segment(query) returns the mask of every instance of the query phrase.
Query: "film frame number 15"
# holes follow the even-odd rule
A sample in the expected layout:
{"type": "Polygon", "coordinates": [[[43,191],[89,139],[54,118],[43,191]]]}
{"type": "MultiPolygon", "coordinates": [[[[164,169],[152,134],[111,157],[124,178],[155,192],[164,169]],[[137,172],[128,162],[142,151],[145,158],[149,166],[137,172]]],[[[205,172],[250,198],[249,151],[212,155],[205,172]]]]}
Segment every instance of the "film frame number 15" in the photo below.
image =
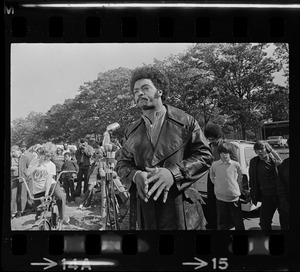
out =
{"type": "Polygon", "coordinates": [[[228,258],[214,258],[212,259],[213,265],[213,269],[227,270],[225,269],[227,269],[229,265],[228,260],[228,258]]]}

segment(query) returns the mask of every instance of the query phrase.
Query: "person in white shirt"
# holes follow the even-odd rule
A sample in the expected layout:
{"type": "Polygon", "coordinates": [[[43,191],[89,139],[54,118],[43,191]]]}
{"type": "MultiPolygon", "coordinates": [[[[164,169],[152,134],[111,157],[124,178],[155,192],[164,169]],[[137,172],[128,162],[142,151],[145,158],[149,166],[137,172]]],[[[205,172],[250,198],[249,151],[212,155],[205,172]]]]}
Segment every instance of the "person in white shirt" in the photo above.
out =
{"type": "MultiPolygon", "coordinates": [[[[50,143],[46,143],[39,149],[38,156],[31,161],[26,173],[27,176],[32,175],[32,192],[34,197],[37,198],[49,195],[52,191],[55,186],[53,194],[56,198],[56,202],[58,207],[61,224],[64,221],[68,223],[69,219],[65,214],[65,210],[66,196],[62,190],[59,184],[55,185],[56,184],[54,177],[56,174],[56,166],[51,160],[55,153],[56,148],[54,144],[50,143]]],[[[36,207],[41,203],[38,199],[34,201],[36,207]]],[[[36,220],[37,220],[41,213],[37,211],[36,220]]]]}
{"type": "Polygon", "coordinates": [[[216,196],[217,202],[217,230],[226,230],[230,229],[230,218],[234,221],[235,230],[245,230],[239,198],[241,194],[242,190],[242,180],[243,176],[241,171],[241,167],[239,163],[230,159],[230,155],[232,151],[232,146],[225,142],[218,146],[218,151],[220,155],[220,160],[213,162],[212,166],[210,169],[210,174],[211,180],[214,185],[214,191],[216,196]]]}

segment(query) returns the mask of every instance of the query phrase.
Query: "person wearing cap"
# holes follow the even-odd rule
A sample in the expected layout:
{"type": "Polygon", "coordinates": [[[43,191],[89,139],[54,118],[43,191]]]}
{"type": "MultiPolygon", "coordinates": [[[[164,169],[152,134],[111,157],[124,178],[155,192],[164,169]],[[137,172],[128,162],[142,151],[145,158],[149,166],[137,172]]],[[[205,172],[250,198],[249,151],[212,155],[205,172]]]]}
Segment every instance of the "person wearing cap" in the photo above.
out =
{"type": "Polygon", "coordinates": [[[201,195],[193,186],[203,173],[210,168],[213,160],[210,148],[206,144],[202,130],[195,118],[179,109],[164,103],[169,91],[169,81],[164,73],[153,67],[146,66],[137,69],[133,72],[130,83],[134,101],[142,113],[142,117],[125,129],[125,139],[117,161],[116,170],[123,183],[131,193],[137,192],[144,222],[139,227],[145,230],[198,230],[205,229],[206,222],[201,207],[201,195]]]}
{"type": "Polygon", "coordinates": [[[74,196],[81,196],[82,192],[82,180],[84,181],[84,185],[83,192],[84,194],[88,189],[88,175],[89,169],[91,165],[91,159],[93,155],[94,151],[93,147],[89,146],[85,138],[81,138],[79,143],[78,148],[75,153],[75,157],[78,165],[79,167],[79,171],[77,177],[77,184],[74,196]]]}
{"type": "Polygon", "coordinates": [[[20,144],[20,150],[22,154],[25,154],[27,147],[25,140],[24,142],[23,140],[20,144]]]}
{"type": "MultiPolygon", "coordinates": [[[[214,185],[208,173],[207,184],[207,196],[206,205],[203,206],[205,216],[207,220],[207,229],[217,230],[217,215],[216,196],[214,190],[214,185]]],[[[220,160],[220,155],[218,151],[218,147],[223,143],[227,142],[223,137],[223,133],[221,128],[218,124],[210,123],[204,128],[204,134],[207,140],[209,141],[209,145],[212,151],[213,156],[213,160],[216,161],[220,160]]],[[[234,161],[238,161],[237,156],[236,149],[233,144],[229,143],[231,146],[230,159],[234,161]]]]}

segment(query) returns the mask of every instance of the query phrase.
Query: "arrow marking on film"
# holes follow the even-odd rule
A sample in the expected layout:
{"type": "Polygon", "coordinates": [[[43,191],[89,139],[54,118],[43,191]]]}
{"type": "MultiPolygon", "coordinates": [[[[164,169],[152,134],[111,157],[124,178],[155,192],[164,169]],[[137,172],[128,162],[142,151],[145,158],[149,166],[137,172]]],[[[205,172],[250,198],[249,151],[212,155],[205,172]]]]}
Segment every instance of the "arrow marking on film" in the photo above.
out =
{"type": "Polygon", "coordinates": [[[40,265],[45,266],[46,264],[46,267],[44,267],[44,270],[48,269],[57,265],[57,263],[49,259],[45,258],[43,258],[45,261],[49,261],[45,263],[31,263],[31,265],[33,265],[38,266],[36,265],[42,266],[40,265]]]}
{"type": "Polygon", "coordinates": [[[208,263],[198,258],[194,257],[195,260],[199,262],[185,262],[181,264],[185,265],[189,265],[198,266],[194,268],[196,270],[203,267],[208,265],[208,263]]]}

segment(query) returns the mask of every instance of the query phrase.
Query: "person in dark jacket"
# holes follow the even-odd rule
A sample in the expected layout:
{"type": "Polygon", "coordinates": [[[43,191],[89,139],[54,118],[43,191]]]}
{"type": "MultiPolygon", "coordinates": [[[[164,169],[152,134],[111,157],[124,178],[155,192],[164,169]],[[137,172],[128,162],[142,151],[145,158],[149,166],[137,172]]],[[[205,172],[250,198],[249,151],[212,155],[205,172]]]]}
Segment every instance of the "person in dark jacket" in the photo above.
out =
{"type": "Polygon", "coordinates": [[[91,165],[91,157],[93,156],[94,150],[89,144],[88,146],[87,140],[83,137],[80,141],[78,148],[75,153],[75,157],[78,165],[79,167],[79,171],[77,177],[77,184],[76,189],[74,195],[79,197],[82,193],[82,178],[84,181],[84,186],[83,193],[87,192],[88,186],[88,175],[89,169],[91,165]]]}
{"type": "MultiPolygon", "coordinates": [[[[280,220],[281,230],[285,230],[289,229],[289,157],[282,162],[278,169],[279,181],[278,186],[279,204],[280,220]]],[[[289,146],[289,139],[287,142],[289,146]]]]}
{"type": "Polygon", "coordinates": [[[72,160],[71,159],[71,154],[70,152],[66,152],[64,155],[64,159],[65,161],[63,164],[61,168],[61,171],[73,171],[73,173],[63,173],[61,178],[62,180],[63,187],[65,191],[66,195],[66,200],[69,202],[75,202],[74,189],[74,180],[76,177],[79,170],[79,168],[76,162],[72,160]]]}
{"type": "Polygon", "coordinates": [[[210,148],[205,143],[203,132],[195,118],[179,109],[163,103],[168,95],[169,85],[167,77],[157,69],[145,66],[134,71],[131,78],[131,89],[135,102],[142,112],[141,118],[127,128],[125,132],[125,139],[116,166],[116,170],[123,183],[130,191],[136,190],[140,200],[143,223],[141,228],[147,230],[176,230],[205,229],[206,224],[201,205],[201,194],[193,188],[194,183],[198,180],[202,173],[209,169],[213,160],[210,148]]]}
{"type": "MultiPolygon", "coordinates": [[[[211,180],[210,176],[208,173],[207,184],[207,196],[206,205],[204,205],[204,213],[207,220],[207,229],[217,230],[217,213],[216,198],[214,190],[214,185],[211,180]]],[[[204,130],[204,134],[208,141],[209,141],[209,145],[212,151],[214,161],[220,160],[220,156],[218,151],[218,147],[227,141],[223,137],[223,133],[221,128],[218,124],[208,123],[204,130]]],[[[232,143],[228,143],[231,147],[232,152],[230,152],[230,159],[234,161],[238,161],[236,148],[232,143]]],[[[230,225],[230,222],[227,223],[230,225]]]]}
{"type": "MultiPolygon", "coordinates": [[[[250,195],[253,203],[255,206],[259,200],[262,203],[260,209],[260,226],[262,230],[272,230],[272,219],[275,212],[279,207],[278,184],[278,167],[282,161],[278,154],[275,152],[267,142],[262,140],[255,141],[254,148],[255,152],[258,156],[255,157],[250,160],[249,171],[249,179],[250,195]]],[[[279,210],[279,218],[281,216],[279,210]]]]}
{"type": "Polygon", "coordinates": [[[63,149],[59,147],[58,147],[56,151],[56,153],[51,161],[55,164],[56,168],[56,178],[57,178],[59,174],[62,170],[61,169],[64,162],[63,149]]]}

